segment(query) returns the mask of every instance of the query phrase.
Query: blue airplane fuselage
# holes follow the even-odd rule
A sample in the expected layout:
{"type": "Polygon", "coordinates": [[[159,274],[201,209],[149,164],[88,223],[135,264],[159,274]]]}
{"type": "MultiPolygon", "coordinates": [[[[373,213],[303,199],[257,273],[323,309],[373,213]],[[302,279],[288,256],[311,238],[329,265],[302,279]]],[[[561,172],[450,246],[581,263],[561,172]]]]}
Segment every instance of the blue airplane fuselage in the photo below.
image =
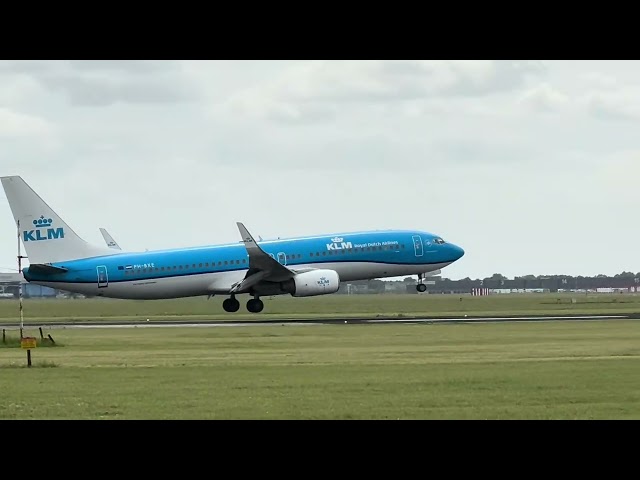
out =
{"type": "MultiPolygon", "coordinates": [[[[24,269],[24,276],[30,282],[61,289],[108,297],[150,299],[227,293],[229,284],[243,279],[249,268],[249,256],[243,242],[239,243],[132,253],[123,252],[104,256],[52,263],[53,267],[61,267],[68,271],[59,273],[30,272],[28,267],[24,269]]],[[[307,268],[336,270],[341,281],[348,281],[427,273],[444,267],[459,259],[464,253],[460,247],[443,241],[439,236],[423,231],[390,230],[384,231],[341,233],[298,238],[271,240],[257,242],[262,249],[281,264],[293,269],[307,268]]]]}

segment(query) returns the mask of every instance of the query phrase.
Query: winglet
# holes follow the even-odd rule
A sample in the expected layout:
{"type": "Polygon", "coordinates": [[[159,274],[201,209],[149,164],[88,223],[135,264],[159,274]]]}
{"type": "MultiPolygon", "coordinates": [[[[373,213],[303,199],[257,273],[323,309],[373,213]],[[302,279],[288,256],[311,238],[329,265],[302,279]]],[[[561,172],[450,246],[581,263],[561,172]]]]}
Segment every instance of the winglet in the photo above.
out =
{"type": "Polygon", "coordinates": [[[261,250],[250,233],[246,228],[241,222],[236,222],[240,232],[242,239],[242,241],[247,249],[250,257],[253,249],[254,252],[256,250],[254,249],[261,250]]]}
{"type": "Polygon", "coordinates": [[[120,246],[117,243],[113,238],[107,231],[105,228],[100,227],[99,229],[108,247],[118,250],[121,250],[120,246]]]}
{"type": "Polygon", "coordinates": [[[249,257],[250,275],[257,271],[266,271],[266,276],[269,280],[278,281],[293,277],[296,273],[291,270],[277,261],[268,254],[257,244],[252,236],[246,228],[241,222],[236,222],[240,232],[241,236],[249,257]]]}

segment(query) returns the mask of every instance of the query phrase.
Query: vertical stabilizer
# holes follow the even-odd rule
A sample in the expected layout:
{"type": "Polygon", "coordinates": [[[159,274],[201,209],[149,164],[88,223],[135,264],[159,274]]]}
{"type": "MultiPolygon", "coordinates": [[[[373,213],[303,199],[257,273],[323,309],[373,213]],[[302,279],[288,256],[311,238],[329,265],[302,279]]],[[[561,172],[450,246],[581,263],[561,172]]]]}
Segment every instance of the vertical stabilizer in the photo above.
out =
{"type": "Polygon", "coordinates": [[[118,252],[105,246],[94,246],[81,239],[41,198],[20,176],[8,176],[0,178],[16,223],[19,227],[20,238],[24,246],[30,264],[40,264],[58,262],[76,259],[114,254],[118,252]]]}

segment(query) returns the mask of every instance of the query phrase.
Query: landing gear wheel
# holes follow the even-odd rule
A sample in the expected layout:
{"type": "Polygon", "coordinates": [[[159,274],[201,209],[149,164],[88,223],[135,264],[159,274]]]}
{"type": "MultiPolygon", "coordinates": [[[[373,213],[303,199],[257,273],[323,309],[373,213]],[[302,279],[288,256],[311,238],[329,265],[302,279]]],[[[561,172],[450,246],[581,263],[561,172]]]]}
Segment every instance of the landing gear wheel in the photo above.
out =
{"type": "Polygon", "coordinates": [[[425,284],[418,284],[416,287],[417,291],[423,293],[421,292],[425,292],[427,289],[427,288],[425,284]]]}
{"type": "Polygon", "coordinates": [[[256,298],[248,300],[246,307],[247,305],[247,310],[252,313],[258,313],[262,311],[264,307],[263,301],[258,298],[256,298]]]}
{"type": "Polygon", "coordinates": [[[223,301],[223,309],[227,312],[236,312],[239,310],[240,304],[238,300],[234,298],[228,298],[223,301]]]}

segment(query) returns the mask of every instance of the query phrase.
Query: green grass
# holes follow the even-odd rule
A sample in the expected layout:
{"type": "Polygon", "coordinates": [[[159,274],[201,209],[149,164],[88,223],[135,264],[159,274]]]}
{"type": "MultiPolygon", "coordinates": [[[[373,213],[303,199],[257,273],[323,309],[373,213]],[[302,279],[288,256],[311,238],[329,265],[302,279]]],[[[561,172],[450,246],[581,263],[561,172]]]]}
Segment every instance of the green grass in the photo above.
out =
{"type": "Polygon", "coordinates": [[[52,368],[58,366],[56,363],[48,361],[36,362],[32,362],[31,367],[29,366],[26,359],[20,362],[13,362],[5,365],[5,364],[0,365],[0,368],[52,368]]]}
{"type": "MultiPolygon", "coordinates": [[[[348,317],[386,315],[421,316],[499,315],[590,314],[619,314],[640,313],[640,295],[628,294],[607,295],[603,294],[582,295],[564,294],[495,295],[484,297],[474,297],[467,295],[422,295],[383,294],[379,295],[333,295],[305,298],[293,298],[289,296],[264,297],[265,307],[263,313],[256,315],[247,313],[244,305],[248,296],[240,296],[242,310],[233,314],[225,313],[222,308],[222,297],[214,297],[208,301],[205,297],[183,299],[143,301],[110,299],[27,299],[23,301],[25,322],[92,320],[108,319],[112,321],[141,319],[162,320],[182,319],[243,320],[273,319],[277,318],[348,317]]],[[[0,322],[17,321],[19,309],[17,300],[1,300],[0,305],[0,322]]]]}
{"type": "Polygon", "coordinates": [[[0,349],[0,419],[197,419],[640,419],[640,387],[635,380],[640,370],[640,322],[631,320],[543,322],[539,323],[360,325],[261,326],[204,328],[56,329],[56,341],[63,341],[66,347],[32,350],[33,363],[46,362],[58,368],[13,368],[26,363],[25,352],[18,349],[0,349]]]}
{"type": "MultiPolygon", "coordinates": [[[[18,331],[18,335],[12,334],[5,335],[4,340],[0,341],[0,348],[21,348],[20,336],[18,331]]],[[[37,337],[36,341],[37,343],[37,347],[59,347],[64,346],[56,341],[52,334],[52,338],[54,338],[54,343],[48,338],[41,338],[37,337]]],[[[35,336],[34,334],[29,336],[35,336]]]]}

